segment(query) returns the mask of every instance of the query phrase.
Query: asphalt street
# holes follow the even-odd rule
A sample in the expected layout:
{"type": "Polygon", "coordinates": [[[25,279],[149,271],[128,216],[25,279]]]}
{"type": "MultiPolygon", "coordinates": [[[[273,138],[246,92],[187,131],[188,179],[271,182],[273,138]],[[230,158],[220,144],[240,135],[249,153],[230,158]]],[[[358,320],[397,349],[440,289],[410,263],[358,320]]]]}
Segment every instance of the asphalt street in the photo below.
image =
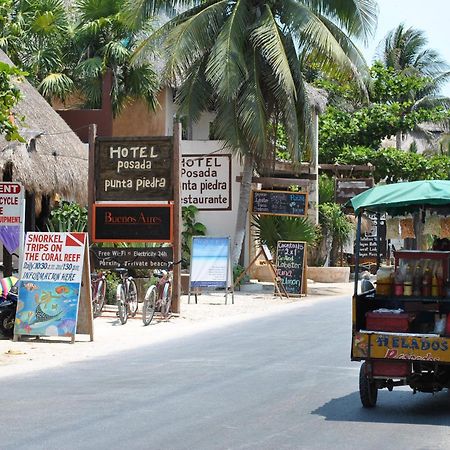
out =
{"type": "Polygon", "coordinates": [[[359,364],[350,361],[350,297],[335,297],[300,308],[291,308],[286,312],[209,331],[89,361],[69,364],[64,367],[1,379],[0,389],[1,409],[1,449],[177,449],[209,450],[222,449],[448,449],[450,444],[450,396],[448,392],[413,395],[409,388],[380,392],[377,408],[368,411],[361,407],[358,391],[359,364]]]}

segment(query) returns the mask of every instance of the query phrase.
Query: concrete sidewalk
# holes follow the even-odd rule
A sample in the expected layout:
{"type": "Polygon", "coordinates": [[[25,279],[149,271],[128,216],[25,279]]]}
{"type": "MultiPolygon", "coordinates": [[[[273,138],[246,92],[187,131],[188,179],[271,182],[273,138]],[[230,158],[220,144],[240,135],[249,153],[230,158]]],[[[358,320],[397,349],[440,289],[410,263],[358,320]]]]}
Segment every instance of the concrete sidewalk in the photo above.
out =
{"type": "Polygon", "coordinates": [[[239,322],[243,322],[294,308],[305,307],[331,297],[346,296],[350,299],[353,292],[353,283],[308,283],[308,296],[299,298],[285,298],[275,297],[273,293],[264,289],[257,292],[235,292],[234,304],[231,303],[231,294],[226,305],[223,293],[205,294],[199,295],[197,305],[192,295],[190,305],[187,296],[182,296],[180,315],[164,320],[155,317],[149,326],[143,326],[140,313],[134,318],[128,320],[127,324],[121,325],[115,313],[116,307],[108,305],[102,316],[94,319],[94,342],[89,342],[89,336],[78,335],[75,344],[71,345],[68,339],[54,338],[25,338],[18,342],[0,338],[0,377],[10,376],[104,356],[113,353],[141,346],[150,345],[239,322]]]}

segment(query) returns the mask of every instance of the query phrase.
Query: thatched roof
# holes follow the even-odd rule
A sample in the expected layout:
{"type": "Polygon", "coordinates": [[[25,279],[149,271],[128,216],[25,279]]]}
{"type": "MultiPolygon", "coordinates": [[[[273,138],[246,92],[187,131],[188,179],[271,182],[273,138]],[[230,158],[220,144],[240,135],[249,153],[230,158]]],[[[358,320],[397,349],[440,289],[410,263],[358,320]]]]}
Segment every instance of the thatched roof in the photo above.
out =
{"type": "MultiPolygon", "coordinates": [[[[0,170],[1,174],[7,166],[12,165],[13,181],[21,182],[30,193],[48,195],[61,194],[65,199],[75,200],[83,204],[87,204],[88,156],[88,149],[66,123],[28,81],[24,80],[15,84],[21,89],[22,97],[19,103],[14,109],[15,118],[24,117],[24,121],[20,125],[20,134],[26,139],[27,143],[11,142],[6,141],[4,136],[0,135],[0,170]]],[[[8,57],[0,49],[0,61],[13,65],[8,57]]]]}

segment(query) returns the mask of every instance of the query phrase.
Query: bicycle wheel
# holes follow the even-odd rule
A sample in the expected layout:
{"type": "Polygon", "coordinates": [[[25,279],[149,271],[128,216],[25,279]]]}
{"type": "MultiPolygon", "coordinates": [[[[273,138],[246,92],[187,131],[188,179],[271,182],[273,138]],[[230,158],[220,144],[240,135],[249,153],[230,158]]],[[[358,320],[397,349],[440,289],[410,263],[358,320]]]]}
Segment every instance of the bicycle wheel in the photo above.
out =
{"type": "Polygon", "coordinates": [[[138,294],[136,282],[132,279],[128,279],[128,297],[127,299],[128,301],[129,311],[132,318],[136,315],[138,308],[138,294]]]}
{"type": "Polygon", "coordinates": [[[126,302],[124,289],[122,283],[117,286],[116,296],[118,309],[119,318],[121,323],[124,324],[127,322],[128,316],[128,312],[126,302]]]}
{"type": "Polygon", "coordinates": [[[170,310],[172,298],[172,289],[171,282],[167,281],[164,285],[163,293],[161,303],[161,312],[165,317],[168,316],[170,310]]]}
{"type": "Polygon", "coordinates": [[[98,282],[93,301],[93,312],[94,318],[98,317],[100,315],[105,303],[106,293],[106,280],[102,279],[98,282]]]}
{"type": "Polygon", "coordinates": [[[142,315],[142,319],[145,326],[149,325],[154,315],[155,311],[155,307],[157,295],[157,290],[154,284],[148,289],[144,299],[142,315]]]}

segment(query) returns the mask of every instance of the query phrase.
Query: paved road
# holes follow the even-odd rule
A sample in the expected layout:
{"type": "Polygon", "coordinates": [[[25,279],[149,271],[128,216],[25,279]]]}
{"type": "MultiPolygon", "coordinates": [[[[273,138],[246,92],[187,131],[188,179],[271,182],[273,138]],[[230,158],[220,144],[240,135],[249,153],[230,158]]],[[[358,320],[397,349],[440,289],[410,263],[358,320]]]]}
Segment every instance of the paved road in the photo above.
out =
{"type": "Polygon", "coordinates": [[[7,449],[193,449],[277,449],[448,449],[450,445],[450,395],[446,392],[435,395],[423,394],[412,395],[411,390],[380,391],[378,408],[371,410],[361,409],[357,387],[359,364],[349,362],[350,334],[350,299],[346,297],[318,302],[306,307],[174,341],[88,362],[70,364],[66,367],[3,380],[0,389],[2,403],[0,449],[7,449]]]}

